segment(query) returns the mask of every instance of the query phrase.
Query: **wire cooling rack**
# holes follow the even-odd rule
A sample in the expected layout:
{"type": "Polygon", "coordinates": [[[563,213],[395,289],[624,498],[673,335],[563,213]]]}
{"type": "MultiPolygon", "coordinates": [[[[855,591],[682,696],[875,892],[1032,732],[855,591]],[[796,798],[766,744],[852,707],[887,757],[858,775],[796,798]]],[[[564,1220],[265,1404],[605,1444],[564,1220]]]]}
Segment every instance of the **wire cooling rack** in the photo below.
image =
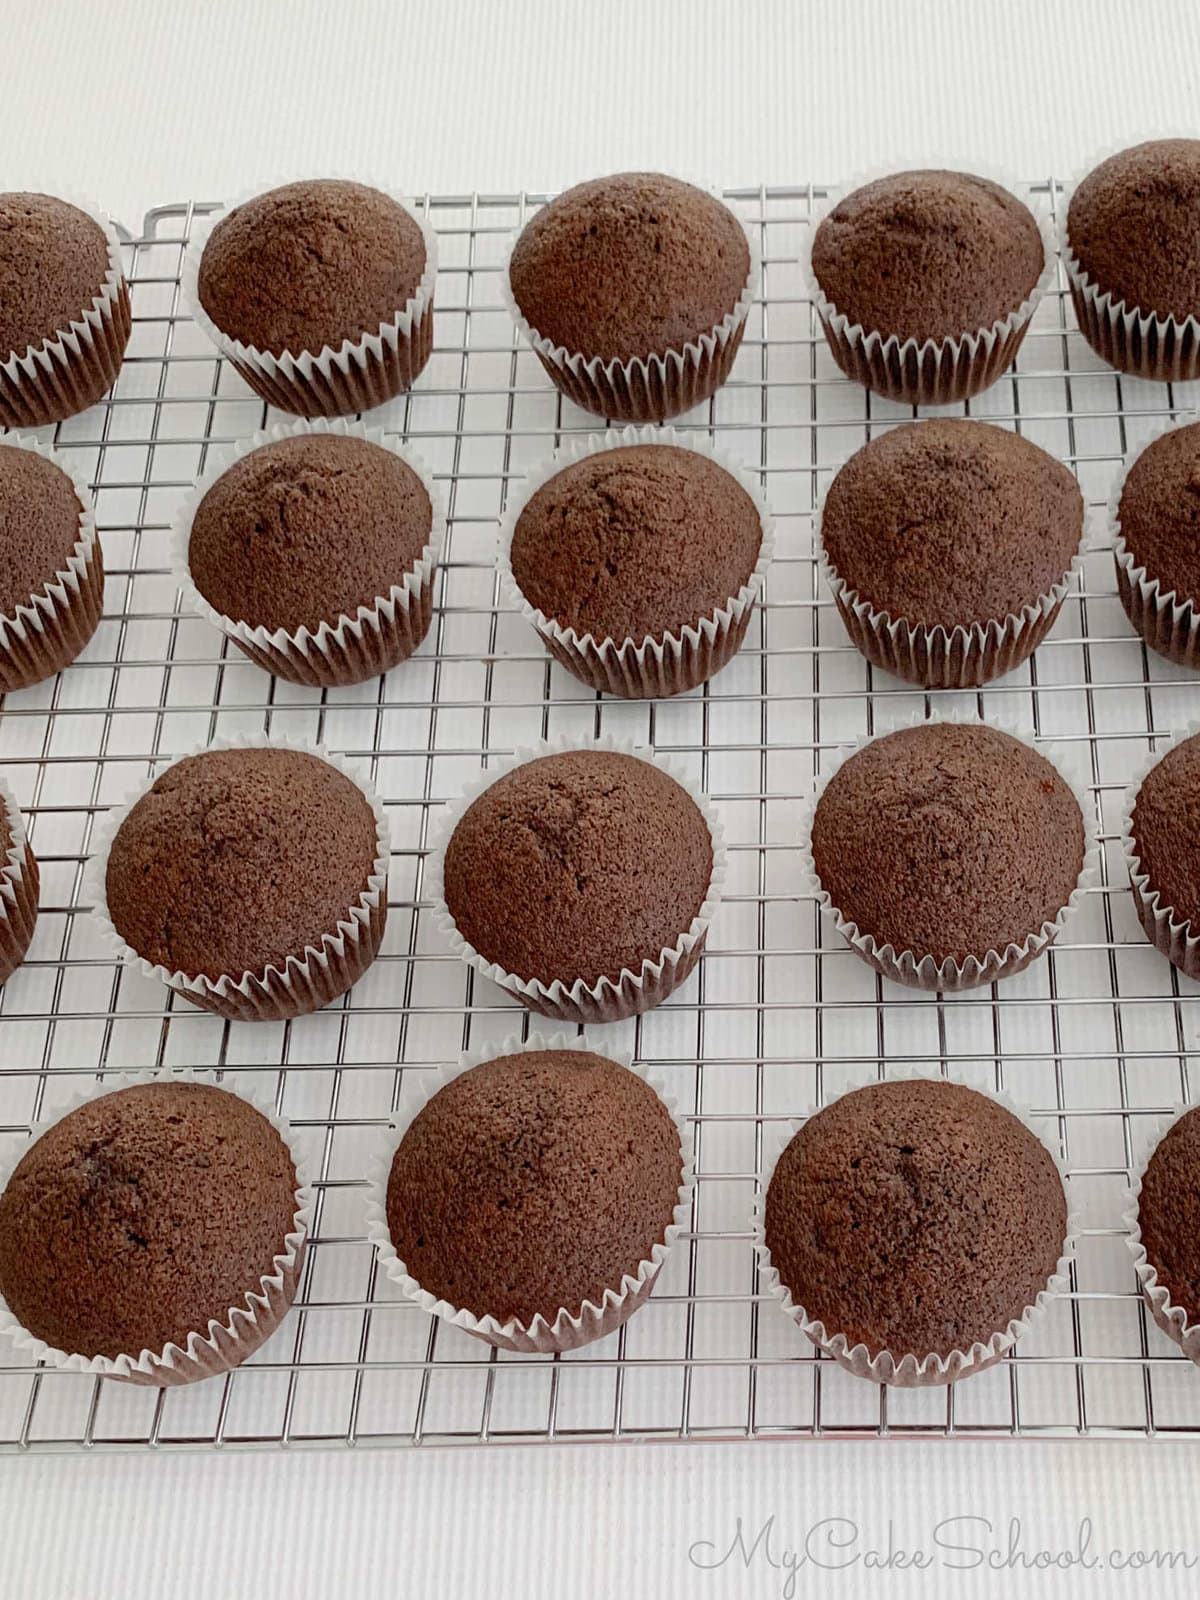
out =
{"type": "MultiPolygon", "coordinates": [[[[416,657],[376,683],[320,694],[272,680],[181,607],[168,567],[168,522],[210,449],[262,426],[264,410],[183,313],[178,281],[182,251],[203,205],[162,206],[125,247],[135,312],[132,345],[113,397],[52,435],[94,483],[108,575],[104,621],[82,659],[53,681],[3,700],[0,763],[28,814],[43,873],[41,917],[29,958],[0,994],[0,1138],[9,1146],[99,1071],[207,1065],[270,1094],[311,1144],[320,1194],[301,1295],[281,1332],[229,1378],[161,1392],[40,1370],[0,1353],[0,1449],[854,1435],[1200,1435],[1200,1375],[1148,1321],[1119,1222],[1130,1165],[1155,1117],[1189,1096],[1200,1023],[1200,991],[1148,947],[1135,922],[1117,839],[1122,788],[1149,748],[1197,713],[1196,681],[1143,650],[1117,604],[1102,507],[1122,454],[1198,395],[1126,380],[1101,367],[1076,333],[1062,279],[1040,308],[1014,371],[968,409],[1026,434],[1075,469],[1089,507],[1088,553],[1080,579],[1032,664],[979,694],[926,696],[874,670],[850,647],[812,558],[812,505],[837,466],[875,430],[911,415],[845,382],[830,361],[797,267],[802,230],[819,188],[739,189],[727,197],[761,241],[765,278],[731,382],[680,426],[711,434],[760,476],[779,523],[778,553],[743,652],[709,687],[672,702],[629,704],[593,695],[560,669],[500,597],[493,567],[497,522],[514,479],[567,438],[597,425],[558,397],[512,329],[498,290],[506,239],[542,196],[433,196],[423,202],[441,235],[435,353],[415,392],[374,418],[412,441],[445,486],[450,521],[432,634],[416,657]],[[444,804],[492,757],[544,736],[606,732],[646,741],[684,763],[721,808],[731,851],[728,888],[698,973],[658,1012],[591,1037],[629,1045],[665,1078],[694,1120],[698,1173],[694,1213],[647,1306],[612,1338],[560,1359],[502,1355],[397,1300],[363,1239],[364,1169],[388,1117],[440,1061],[531,1027],[527,1014],[444,952],[423,890],[428,838],[444,804]],[[765,1138],[775,1125],[851,1085],[919,1065],[1009,1092],[1053,1121],[1085,1224],[1069,1292],[1007,1362],[949,1390],[889,1391],[852,1379],[813,1351],[758,1285],[748,1227],[765,1138]],[[370,770],[394,824],[389,925],[383,955],[342,1004],[285,1026],[225,1025],[112,962],[97,939],[79,890],[96,818],[170,757],[241,729],[320,739],[370,770]],[[843,947],[801,889],[795,845],[800,808],[818,773],[855,737],[954,703],[1076,747],[1104,837],[1104,878],[1050,956],[1003,985],[940,999],[887,985],[843,947]]],[[[1053,208],[1062,190],[1049,179],[1036,187],[1053,208]]]]}

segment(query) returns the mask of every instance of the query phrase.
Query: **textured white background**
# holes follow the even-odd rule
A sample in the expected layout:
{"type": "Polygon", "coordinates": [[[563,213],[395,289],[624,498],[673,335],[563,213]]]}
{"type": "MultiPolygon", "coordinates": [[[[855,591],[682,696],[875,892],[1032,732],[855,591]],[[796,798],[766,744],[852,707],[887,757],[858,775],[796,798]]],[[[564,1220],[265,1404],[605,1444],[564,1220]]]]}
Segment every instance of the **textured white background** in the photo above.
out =
{"type": "MultiPolygon", "coordinates": [[[[1196,128],[1200,14],[1193,0],[923,0],[775,0],[576,3],[572,0],[433,0],[420,7],[397,0],[178,0],[50,0],[32,8],[9,0],[0,9],[0,186],[66,188],[93,195],[129,224],[156,201],[222,195],[262,176],[341,171],[381,174],[403,190],[543,189],[630,164],[675,167],[727,184],[829,179],[865,166],[918,157],[1001,165],[1025,177],[1073,171],[1099,145],[1166,127],[1196,128]]],[[[687,1564],[693,1540],[728,1541],[739,1513],[755,1526],[774,1511],[784,1543],[824,1516],[857,1517],[871,1542],[919,1543],[942,1516],[985,1514],[1000,1527],[1022,1516],[1028,1544],[1070,1548],[1081,1516],[1095,1519],[1097,1546],[1200,1546],[1192,1448],[1164,1442],[1147,1445],[768,1445],[174,1458],[17,1460],[0,1463],[0,1594],[2,1600],[250,1595],[265,1587],[290,1599],[428,1590],[446,1594],[781,1595],[785,1575],[759,1567],[701,1574],[687,1564]]],[[[796,1593],[943,1594],[1195,1595],[1200,1575],[865,1573],[861,1567],[800,1582],[796,1593]]]]}
{"type": "Polygon", "coordinates": [[[5,0],[0,113],[5,181],[73,183],[131,222],[154,202],[235,192],[263,175],[340,170],[384,173],[401,190],[542,189],[638,162],[682,167],[723,185],[825,179],[912,154],[992,161],[1026,177],[1075,169],[1098,145],[1196,114],[1197,16],[1190,0],[657,0],[424,0],[175,0],[42,0],[38,5],[5,0]]]}

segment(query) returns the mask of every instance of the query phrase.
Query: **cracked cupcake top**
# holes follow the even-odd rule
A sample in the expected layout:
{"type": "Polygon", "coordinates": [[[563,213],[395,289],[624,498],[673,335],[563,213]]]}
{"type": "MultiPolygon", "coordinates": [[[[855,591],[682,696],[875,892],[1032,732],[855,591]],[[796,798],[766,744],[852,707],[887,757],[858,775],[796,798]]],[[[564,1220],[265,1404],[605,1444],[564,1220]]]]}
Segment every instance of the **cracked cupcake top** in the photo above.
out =
{"type": "Polygon", "coordinates": [[[0,448],[0,615],[12,616],[18,606],[28,606],[66,566],[80,537],[82,508],[72,480],[61,468],[34,451],[17,447],[0,448]]]}
{"type": "Polygon", "coordinates": [[[366,890],[378,850],[375,814],[364,793],[333,765],[306,752],[280,748],[247,748],[203,752],[174,764],[132,808],[112,841],[106,872],[108,913],[118,934],[144,959],[191,977],[261,975],[269,965],[284,968],[289,957],[303,959],[306,947],[321,948],[323,936],[333,935],[366,890]]]}
{"type": "Polygon", "coordinates": [[[812,270],[823,295],[853,324],[902,341],[956,338],[988,328],[1017,310],[1034,291],[1045,265],[1045,247],[1035,218],[1027,206],[1002,186],[975,175],[943,170],[913,170],[879,178],[844,196],[818,225],[812,248],[812,270]]]}
{"type": "Polygon", "coordinates": [[[338,351],[346,339],[356,343],[393,320],[416,292],[426,265],[426,244],[420,226],[404,208],[379,190],[345,180],[311,180],[287,184],[245,201],[218,221],[205,245],[199,266],[198,294],[205,311],[225,336],[263,351],[319,354],[326,345],[338,351]]]}
{"type": "Polygon", "coordinates": [[[1200,424],[1193,423],[1173,428],[1149,444],[1132,463],[1122,488],[1118,508],[1119,529],[1132,559],[1160,584],[1162,594],[1173,593],[1178,601],[1200,602],[1200,424]]]}
{"type": "Polygon", "coordinates": [[[662,770],[635,757],[615,752],[580,750],[539,757],[500,778],[473,801],[455,828],[444,854],[444,898],[460,934],[486,960],[525,980],[595,983],[604,975],[616,982],[624,967],[637,974],[645,960],[656,960],[686,933],[708,894],[713,864],[712,840],[704,816],[686,791],[662,770]]]}
{"type": "Polygon", "coordinates": [[[1083,865],[1086,839],[1081,809],[1068,783],[1044,756],[1002,730],[977,725],[930,722],[880,737],[849,757],[830,779],[817,804],[812,827],[812,854],[818,878],[838,912],[882,946],[960,962],[1021,943],[1055,918],[1074,892],[1083,865]]]}
{"type": "Polygon", "coordinates": [[[810,1319],[823,1321],[828,1337],[844,1333],[851,1348],[862,1342],[873,1357],[886,1349],[896,1358],[969,1352],[974,1342],[986,1343],[1032,1306],[1054,1272],[1066,1237],[1067,1207],[1061,1176],[1038,1137],[1006,1108],[960,1083],[914,1080],[872,1084],[843,1096],[808,1120],[781,1154],[767,1190],[764,1236],[781,1279],[810,1319]]]}
{"type": "Polygon", "coordinates": [[[1182,319],[1200,315],[1200,256],[1195,245],[1200,225],[1200,139],[1168,139],[1147,142],[1114,154],[1091,171],[1077,186],[1069,203],[1067,219],[1070,249],[1098,292],[1134,310],[1182,319]]]}
{"type": "Polygon", "coordinates": [[[1156,1270],[1159,1282],[1168,1292],[1172,1303],[1185,1309],[1190,1324],[1200,1320],[1200,1111],[1194,1108],[1179,1118],[1159,1141],[1145,1168],[1138,1200],[1138,1220],[1147,1259],[1156,1270]]]}
{"type": "Polygon", "coordinates": [[[393,1158],[387,1193],[388,1230],[398,1254],[423,1289],[472,1314],[530,1323],[539,1312],[551,1324],[562,1308],[577,1316],[585,1299],[597,1305],[662,1242],[673,1217],[682,1170],[679,1132],[668,1110],[650,1085],[618,1063],[581,1050],[519,1052],[478,1065],[444,1085],[415,1118],[393,1158]]]}
{"type": "Polygon", "coordinates": [[[42,193],[0,192],[0,362],[55,338],[92,309],[93,300],[102,294],[110,264],[108,242],[103,228],[91,217],[66,201],[42,193]]]}
{"type": "Polygon", "coordinates": [[[957,419],[936,419],[892,429],[872,439],[846,462],[831,483],[822,514],[821,538],[829,561],[841,580],[874,608],[911,623],[950,629],[1019,615],[1063,581],[1081,540],[1084,514],[1083,499],[1072,472],[1029,440],[1011,431],[980,422],[957,419]]]}
{"type": "Polygon", "coordinates": [[[733,311],[745,287],[752,260],[744,229],[729,208],[700,188],[661,174],[633,172],[592,180],[568,190],[544,206],[522,231],[513,249],[509,270],[511,290],[521,313],[542,337],[586,358],[623,362],[680,349],[716,327],[733,311]]]}
{"type": "Polygon", "coordinates": [[[157,1354],[171,1341],[184,1347],[190,1332],[207,1333],[210,1319],[223,1323],[249,1292],[258,1292],[295,1223],[297,1175],[288,1147],[268,1119],[243,1099],[214,1086],[163,1081],[132,1086],[80,1105],[47,1130],[24,1154],[0,1197],[0,1292],[22,1327],[51,1346],[84,1357],[157,1354]]]}
{"type": "Polygon", "coordinates": [[[331,623],[387,596],[414,566],[431,535],[433,507],[419,476],[394,452],[358,436],[314,432],[270,442],[235,461],[210,488],[197,507],[189,537],[188,566],[198,592],[223,615],[254,627],[316,630],[322,621],[331,623]]]}
{"type": "Polygon", "coordinates": [[[710,458],[674,445],[638,445],[599,452],[566,466],[534,494],[516,522],[510,560],[515,581],[527,600],[563,627],[602,639],[643,641],[694,626],[736,597],[755,569],[762,543],[761,519],[750,495],[730,473],[710,458]]]}
{"type": "Polygon", "coordinates": [[[1194,735],[1169,749],[1151,768],[1141,782],[1131,814],[1132,842],[1151,893],[1157,892],[1161,903],[1179,921],[1200,925],[1200,852],[1197,847],[1200,824],[1200,735],[1194,735]]]}

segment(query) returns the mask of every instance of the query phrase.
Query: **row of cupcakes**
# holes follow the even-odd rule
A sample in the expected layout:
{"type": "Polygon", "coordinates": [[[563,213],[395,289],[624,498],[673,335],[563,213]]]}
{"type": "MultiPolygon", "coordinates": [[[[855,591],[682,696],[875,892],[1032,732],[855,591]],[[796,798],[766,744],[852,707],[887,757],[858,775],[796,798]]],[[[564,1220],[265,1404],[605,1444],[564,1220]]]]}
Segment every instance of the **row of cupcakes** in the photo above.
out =
{"type": "MultiPolygon", "coordinates": [[[[595,689],[631,698],[656,698],[696,688],[725,666],[741,646],[775,550],[774,520],[757,480],[721,448],[668,427],[615,430],[576,441],[515,485],[501,520],[498,563],[504,590],[561,665],[595,689]]],[[[934,419],[891,428],[875,436],[837,471],[820,499],[815,530],[816,556],[852,642],[873,664],[929,688],[978,687],[1024,664],[1053,626],[1084,558],[1085,506],[1075,478],[1064,465],[1019,433],[971,419],[934,419]]],[[[254,435],[212,463],[183,506],[173,533],[173,566],[186,599],[262,667],[294,682],[336,687],[387,671],[414,652],[431,625],[433,578],[446,526],[439,490],[413,453],[358,424],[301,422],[254,435]]],[[[1130,620],[1152,648],[1177,663],[1200,668],[1199,423],[1164,428],[1128,459],[1114,482],[1109,519],[1119,595],[1130,620]]]]}
{"type": "MultiPolygon", "coordinates": [[[[761,277],[756,242],[727,206],[705,190],[663,174],[640,172],[593,179],[542,206],[513,242],[502,281],[505,302],[553,383],[583,408],[618,421],[664,420],[708,399],[729,375],[761,277]]],[[[978,394],[1011,366],[1056,268],[1056,241],[1047,219],[1036,214],[1026,193],[972,174],[938,169],[888,174],[835,194],[811,227],[805,264],[822,328],[838,366],[866,387],[909,404],[946,404],[978,394]]],[[[358,335],[351,357],[347,342],[375,323],[359,289],[342,291],[340,277],[354,243],[356,264],[372,259],[378,231],[379,191],[315,181],[249,197],[197,240],[185,265],[185,287],[198,320],[264,399],[307,415],[339,413],[377,403],[366,382],[380,383],[377,353],[358,335]],[[320,294],[294,294],[295,284],[319,281],[304,253],[314,241],[321,249],[320,294]],[[279,304],[283,281],[291,285],[286,312],[279,304]]],[[[1077,181],[1064,214],[1060,245],[1080,328],[1097,351],[1117,369],[1162,381],[1186,379],[1200,372],[1200,290],[1182,247],[1200,223],[1200,140],[1158,140],[1113,154],[1077,181]]],[[[414,276],[421,258],[413,216],[403,283],[425,304],[414,276]]],[[[381,308],[398,290],[391,282],[377,292],[381,308]]]]}
{"type": "MultiPolygon", "coordinates": [[[[590,687],[628,697],[663,697],[697,687],[729,663],[743,641],[775,550],[775,524],[757,479],[722,449],[669,428],[631,428],[577,441],[514,486],[501,522],[498,561],[504,589],[556,659],[590,687]]],[[[188,605],[267,671],[312,688],[354,684],[392,669],[416,651],[432,624],[436,570],[446,531],[439,485],[415,453],[380,431],[337,420],[301,421],[259,432],[214,457],[181,507],[172,532],[172,566],[188,605]]],[[[1023,436],[973,419],[933,419],[887,429],[848,459],[822,494],[814,535],[818,561],[852,641],[871,663],[931,689],[979,686],[1025,662],[1055,622],[1083,556],[1084,505],[1075,479],[1064,466],[1023,436]]],[[[0,546],[9,557],[0,580],[0,689],[23,688],[67,666],[89,641],[102,615],[104,565],[88,486],[54,451],[26,435],[4,435],[0,455],[0,546]]],[[[1121,604],[1149,646],[1178,664],[1200,668],[1200,423],[1182,421],[1158,432],[1122,466],[1109,499],[1109,526],[1121,604]]]]}
{"type": "MultiPolygon", "coordinates": [[[[315,1011],[347,991],[375,961],[386,930],[391,844],[385,806],[374,788],[338,758],[279,739],[226,740],[175,761],[98,826],[84,889],[113,955],[191,1002],[232,1020],[281,1020],[315,1011]]],[[[532,1010],[574,1023],[614,1023],[659,1005],[689,976],[703,952],[727,874],[722,829],[714,807],[686,775],[653,753],[612,740],[564,741],[518,752],[481,774],[442,820],[425,856],[422,887],[448,949],[532,1010]]],[[[826,775],[805,811],[796,845],[810,889],[854,952],[888,979],[933,992],[966,989],[1012,976],[1045,952],[1098,878],[1091,801],[1067,754],[972,718],[921,722],[863,741],[826,775]]],[[[1200,735],[1188,733],[1152,762],[1130,790],[1121,832],[1139,917],[1150,941],[1189,976],[1200,977],[1200,862],[1191,830],[1200,791],[1200,735]]],[[[1,923],[5,978],[24,956],[36,920],[37,868],[18,806],[5,792],[1,923]]]]}
{"type": "MultiPolygon", "coordinates": [[[[686,440],[671,429],[631,429],[588,438],[532,471],[510,498],[500,529],[498,562],[505,588],[555,658],[590,686],[629,697],[656,697],[694,688],[725,666],[741,645],[774,552],[774,522],[756,479],[707,439],[686,440]]],[[[360,424],[301,421],[256,434],[214,459],[181,508],[172,537],[173,568],[187,602],[263,668],[291,681],[323,688],[358,682],[398,665],[415,650],[431,626],[435,575],[446,528],[441,494],[432,476],[413,453],[360,424]]]]}
{"type": "MultiPolygon", "coordinates": [[[[662,174],[644,171],[593,179],[542,206],[514,241],[503,277],[505,302],[554,384],[585,409],[619,421],[662,421],[707,400],[728,377],[758,290],[761,266],[755,240],[729,208],[706,190],[662,174]]],[[[183,293],[198,323],[256,393],[273,406],[305,416],[347,415],[373,408],[413,386],[432,350],[438,238],[428,222],[388,189],[341,179],[313,179],[249,193],[201,223],[183,261],[183,293]]],[[[977,175],[940,169],[887,174],[834,195],[810,231],[806,257],[813,299],[832,354],[844,372],[875,391],[906,403],[945,404],[979,393],[1011,366],[1057,266],[1050,224],[1016,190],[977,175]]],[[[1087,172],[1074,187],[1063,218],[1061,249],[1079,325],[1088,341],[1114,368],[1158,381],[1185,380],[1200,374],[1200,285],[1189,245],[1200,223],[1200,140],[1169,138],[1122,150],[1087,172]]],[[[0,324],[0,424],[27,427],[60,420],[97,401],[114,383],[132,328],[117,231],[104,214],[50,195],[0,193],[0,269],[13,283],[0,324]]]]}
{"type": "MultiPolygon", "coordinates": [[[[83,1094],[66,1112],[38,1126],[0,1177],[0,1329],[26,1358],[60,1368],[158,1386],[185,1384],[234,1369],[276,1330],[298,1292],[318,1201],[296,1133],[257,1099],[196,1073],[123,1077],[83,1094]]],[[[689,1126],[660,1085],[624,1057],[560,1036],[502,1043],[431,1073],[409,1110],[392,1118],[369,1164],[365,1230],[385,1276],[404,1299],[496,1347],[523,1352],[569,1351],[611,1334],[647,1301],[673,1243],[691,1221],[694,1184],[689,1126]]],[[[983,1370],[1008,1353],[1068,1285],[1077,1226],[1058,1149],[1010,1099],[945,1078],[914,1075],[853,1088],[796,1124],[783,1122],[763,1174],[753,1227],[762,1284],[816,1347],[862,1378],[904,1386],[944,1384],[983,1370]]],[[[1141,1288],[1157,1323],[1200,1362],[1200,1236],[1187,1222],[1200,1182],[1200,1109],[1179,1108],[1138,1167],[1124,1218],[1141,1288]]]]}
{"type": "MultiPolygon", "coordinates": [[[[664,428],[631,428],[581,440],[533,471],[511,493],[501,522],[498,561],[505,590],[559,662],[593,688],[628,697],[661,697],[695,688],[727,664],[743,641],[775,549],[774,521],[756,478],[713,444],[664,428]]],[[[416,651],[431,626],[436,570],[446,531],[443,499],[433,476],[413,452],[380,431],[339,420],[301,421],[260,432],[215,456],[182,505],[172,530],[172,566],[188,605],[267,671],[313,688],[352,684],[390,670],[416,651]]],[[[871,440],[839,469],[820,500],[815,539],[818,560],[853,642],[873,664],[928,687],[977,687],[1025,662],[1056,620],[1082,558],[1085,507],[1073,476],[1058,461],[1018,434],[970,419],[936,419],[891,428],[871,440]]],[[[25,435],[4,435],[0,455],[0,546],[9,557],[0,580],[0,689],[24,688],[67,666],[91,639],[103,610],[103,562],[89,487],[54,451],[25,435]]],[[[1200,424],[1184,421],[1161,431],[1129,459],[1116,478],[1108,513],[1120,599],[1148,645],[1177,663],[1200,667],[1200,493],[1200,424]]]]}
{"type": "MultiPolygon", "coordinates": [[[[381,431],[341,420],[296,422],[256,433],[213,458],[178,511],[170,541],[173,569],[187,604],[265,670],[295,683],[323,689],[357,683],[393,669],[417,649],[432,624],[436,570],[445,536],[445,504],[435,478],[415,453],[381,431]]],[[[632,429],[588,441],[531,475],[520,498],[512,496],[501,533],[499,560],[508,587],[550,651],[586,683],[627,696],[670,695],[699,685],[728,663],[742,642],[774,551],[774,522],[755,478],[707,440],[685,441],[669,429],[632,429]]],[[[0,660],[0,692],[27,688],[69,665],[90,641],[102,615],[104,572],[91,492],[60,454],[27,434],[0,438],[0,660]]]]}

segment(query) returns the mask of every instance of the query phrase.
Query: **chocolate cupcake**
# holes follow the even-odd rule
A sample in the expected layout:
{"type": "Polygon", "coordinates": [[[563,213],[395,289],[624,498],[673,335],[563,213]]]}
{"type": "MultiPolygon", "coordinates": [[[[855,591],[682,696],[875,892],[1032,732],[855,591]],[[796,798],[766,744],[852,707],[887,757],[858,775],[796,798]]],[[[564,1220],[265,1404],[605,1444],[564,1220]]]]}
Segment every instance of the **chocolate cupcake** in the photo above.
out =
{"type": "Polygon", "coordinates": [[[594,1053],[564,1035],[548,1041],[511,1039],[439,1072],[413,1113],[397,1119],[372,1170],[367,1225],[386,1275],[422,1308],[495,1345],[521,1352],[574,1349],[613,1332],[648,1298],[671,1242],[686,1218],[691,1186],[680,1127],[653,1086],[621,1060],[594,1053]]]}
{"type": "Polygon", "coordinates": [[[819,900],[856,953],[885,976],[914,987],[943,991],[968,988],[1018,972],[1049,947],[1091,876],[1093,843],[1089,839],[1080,802],[1067,779],[1047,757],[1020,739],[983,723],[929,721],[867,741],[838,766],[817,794],[803,847],[819,900]]]}
{"type": "Polygon", "coordinates": [[[1125,1219],[1139,1285],[1156,1324],[1194,1362],[1200,1365],[1200,1112],[1194,1107],[1180,1107],[1153,1146],[1134,1183],[1125,1219]]]}
{"type": "Polygon", "coordinates": [[[193,241],[184,260],[183,288],[196,321],[260,398],[283,410],[310,417],[346,415],[376,407],[411,387],[431,355],[437,254],[435,233],[394,195],[354,181],[322,179],[296,182],[243,198],[193,241]]]}
{"type": "Polygon", "coordinates": [[[1108,156],[1077,183],[1068,204],[1063,231],[1063,261],[1080,330],[1097,354],[1118,370],[1155,381],[1190,381],[1200,377],[1200,263],[1194,243],[1200,231],[1200,139],[1153,140],[1108,156]]]}
{"type": "Polygon", "coordinates": [[[357,683],[391,669],[414,653],[431,623],[435,564],[445,522],[440,499],[426,470],[409,453],[359,425],[300,422],[253,435],[199,481],[176,522],[173,553],[177,578],[193,606],[266,670],[293,682],[324,688],[357,683]]]}
{"type": "Polygon", "coordinates": [[[939,419],[890,430],[872,439],[841,468],[829,486],[820,517],[817,548],[840,614],[855,645],[873,664],[926,687],[955,688],[978,686],[1015,668],[1030,656],[1058,616],[1083,537],[1084,507],[1078,485],[1068,469],[1021,435],[983,423],[958,419],[939,419]]]}
{"type": "Polygon", "coordinates": [[[702,952],[725,872],[718,824],[699,795],[684,786],[649,753],[599,740],[585,747],[569,743],[541,746],[485,773],[456,807],[431,858],[429,891],[441,926],[462,958],[534,1010],[570,1022],[618,1021],[659,1004],[688,976],[702,952]]]}
{"type": "Polygon", "coordinates": [[[1163,753],[1152,755],[1127,792],[1122,825],[1122,841],[1138,918],[1149,941],[1187,976],[1200,979],[1200,733],[1193,726],[1163,753]]]}
{"type": "Polygon", "coordinates": [[[86,887],[105,934],[121,958],[197,1005],[234,1020],[281,1020],[317,1010],[345,992],[372,963],[382,940],[387,914],[386,886],[391,844],[380,801],[327,752],[291,747],[283,739],[221,743],[175,762],[101,828],[86,887]]]}
{"type": "Polygon", "coordinates": [[[1200,668],[1200,445],[1200,423],[1170,427],[1151,438],[1130,461],[1115,485],[1109,506],[1109,526],[1114,545],[1118,595],[1131,622],[1149,647],[1173,662],[1195,669],[1200,668]]]}
{"type": "Polygon", "coordinates": [[[500,568],[525,616],[536,627],[551,654],[574,675],[595,688],[633,699],[682,693],[714,676],[740,648],[774,547],[773,522],[753,481],[710,447],[685,445],[673,429],[629,429],[590,438],[532,475],[524,493],[509,507],[501,532],[500,568]]]}
{"type": "Polygon", "coordinates": [[[657,173],[625,173],[581,183],[545,205],[516,239],[504,277],[504,291],[515,320],[556,387],[584,409],[621,421],[644,422],[673,417],[707,400],[728,378],[758,281],[758,255],[746,231],[728,207],[704,190],[657,173]]]}
{"type": "Polygon", "coordinates": [[[37,919],[40,876],[38,863],[27,837],[25,820],[8,785],[0,778],[0,984],[5,983],[24,960],[34,933],[37,919]]]}
{"type": "Polygon", "coordinates": [[[62,670],[76,658],[93,636],[101,616],[104,593],[104,570],[91,497],[84,479],[66,468],[58,454],[32,437],[0,436],[0,693],[26,688],[62,670]]]}
{"type": "Polygon", "coordinates": [[[0,1186],[0,1326],[30,1358],[55,1367],[159,1386],[184,1384],[227,1371],[244,1361],[277,1328],[297,1291],[312,1204],[285,1125],[239,1094],[198,1077],[128,1078],[105,1084],[58,1118],[33,1128],[32,1139],[0,1186]]]}
{"type": "Polygon", "coordinates": [[[955,1082],[930,1077],[873,1083],[848,1093],[809,1117],[778,1156],[761,1204],[760,1263],[766,1285],[815,1345],[858,1376],[906,1387],[946,1383],[988,1367],[1006,1353],[1065,1284],[1071,1239],[1064,1179],[1057,1159],[1010,1104],[955,1082]]]}
{"type": "Polygon", "coordinates": [[[103,213],[43,193],[0,192],[0,427],[32,428],[59,422],[95,404],[114,385],[131,332],[130,299],[115,228],[103,213]]]}
{"type": "Polygon", "coordinates": [[[878,177],[835,199],[812,233],[809,267],[815,305],[833,357],[844,373],[875,392],[906,404],[937,405],[961,401],[987,388],[1011,366],[1054,269],[1054,245],[1026,204],[1002,185],[970,174],[939,170],[914,170],[878,177]]]}

